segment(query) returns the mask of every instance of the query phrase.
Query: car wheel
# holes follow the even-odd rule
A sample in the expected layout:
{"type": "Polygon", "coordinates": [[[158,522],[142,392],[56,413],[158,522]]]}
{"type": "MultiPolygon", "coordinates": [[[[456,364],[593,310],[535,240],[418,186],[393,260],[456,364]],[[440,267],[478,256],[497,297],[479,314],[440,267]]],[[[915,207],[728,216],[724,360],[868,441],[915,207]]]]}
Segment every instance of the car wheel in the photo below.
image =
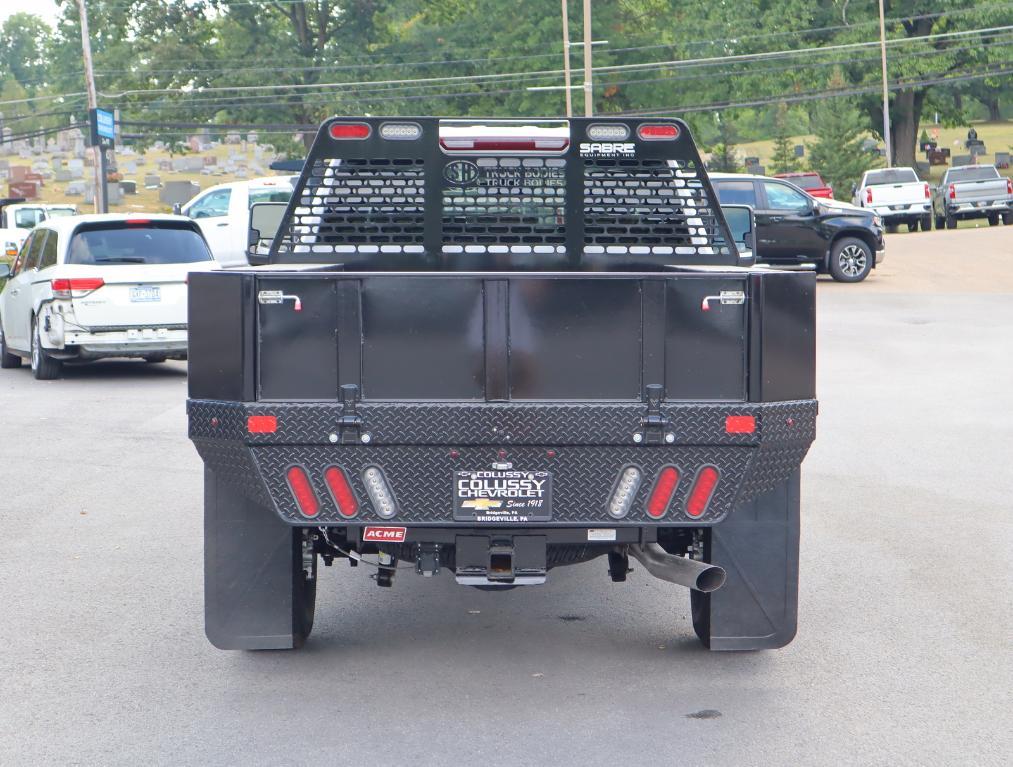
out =
{"type": "Polygon", "coordinates": [[[62,366],[61,362],[49,356],[42,347],[37,323],[34,317],[32,321],[31,366],[33,376],[38,380],[53,380],[60,377],[62,366]]]}
{"type": "Polygon", "coordinates": [[[926,232],[931,231],[932,227],[932,215],[926,215],[921,217],[921,229],[926,232]]]}
{"type": "Polygon", "coordinates": [[[957,228],[957,220],[954,215],[947,214],[945,217],[945,225],[946,229],[953,229],[957,228]]]}
{"type": "Polygon", "coordinates": [[[997,226],[999,223],[999,214],[989,214],[987,218],[989,226],[997,226]]]}
{"type": "Polygon", "coordinates": [[[945,225],[945,218],[936,216],[935,219],[935,227],[938,231],[944,229],[945,225]]]}
{"type": "Polygon", "coordinates": [[[2,325],[0,325],[0,368],[7,369],[19,368],[22,363],[21,357],[17,355],[9,353],[4,336],[2,325]]]}
{"type": "Polygon", "coordinates": [[[919,222],[917,219],[911,221],[907,224],[909,232],[917,232],[919,227],[919,222]]]}
{"type": "Polygon", "coordinates": [[[832,248],[830,260],[830,273],[835,280],[843,282],[858,282],[864,280],[872,268],[874,260],[874,255],[871,248],[864,242],[858,238],[845,237],[835,242],[832,248]]]}
{"type": "Polygon", "coordinates": [[[885,229],[887,233],[892,234],[897,233],[898,229],[898,224],[893,224],[887,223],[889,224],[885,224],[885,229]]]}
{"type": "Polygon", "coordinates": [[[150,363],[162,363],[167,360],[167,356],[161,354],[145,355],[144,358],[145,362],[150,363]]]}
{"type": "Polygon", "coordinates": [[[1002,213],[1002,220],[1004,225],[1013,225],[1013,211],[1009,211],[1011,212],[1006,212],[1002,213]]]}

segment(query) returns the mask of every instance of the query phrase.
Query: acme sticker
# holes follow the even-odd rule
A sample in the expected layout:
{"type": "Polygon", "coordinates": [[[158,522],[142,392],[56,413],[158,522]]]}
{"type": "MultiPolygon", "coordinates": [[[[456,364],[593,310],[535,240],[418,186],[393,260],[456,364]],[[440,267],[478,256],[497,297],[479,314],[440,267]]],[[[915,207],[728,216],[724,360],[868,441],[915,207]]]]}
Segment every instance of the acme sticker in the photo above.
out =
{"type": "Polygon", "coordinates": [[[405,541],[407,529],[404,527],[380,526],[369,526],[364,529],[363,538],[363,542],[375,542],[400,543],[405,541]]]}

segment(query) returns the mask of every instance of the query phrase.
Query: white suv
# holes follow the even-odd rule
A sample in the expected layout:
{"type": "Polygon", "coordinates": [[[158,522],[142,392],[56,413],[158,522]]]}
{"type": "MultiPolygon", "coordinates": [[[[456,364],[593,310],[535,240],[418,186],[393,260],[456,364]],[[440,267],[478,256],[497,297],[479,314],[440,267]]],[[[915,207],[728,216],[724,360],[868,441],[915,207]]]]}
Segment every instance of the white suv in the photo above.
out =
{"type": "Polygon", "coordinates": [[[185,217],[160,215],[85,215],[47,220],[38,225],[26,240],[11,267],[0,263],[0,278],[7,278],[0,296],[0,368],[15,368],[27,357],[36,379],[58,378],[64,360],[88,360],[106,357],[140,357],[154,363],[170,358],[185,359],[187,351],[187,276],[191,272],[218,268],[197,226],[185,217]]]}

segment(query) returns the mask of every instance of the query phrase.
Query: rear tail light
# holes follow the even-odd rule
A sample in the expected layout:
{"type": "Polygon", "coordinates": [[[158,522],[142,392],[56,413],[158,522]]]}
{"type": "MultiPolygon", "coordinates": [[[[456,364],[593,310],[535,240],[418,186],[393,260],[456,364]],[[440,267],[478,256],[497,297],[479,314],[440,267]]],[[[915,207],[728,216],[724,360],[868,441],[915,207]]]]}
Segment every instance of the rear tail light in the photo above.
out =
{"type": "Polygon", "coordinates": [[[719,471],[714,466],[704,466],[698,471],[686,505],[686,514],[695,518],[701,516],[706,510],[712,497],[719,478],[719,471]]]}
{"type": "Polygon", "coordinates": [[[247,419],[247,429],[249,434],[274,434],[277,430],[277,417],[272,415],[250,415],[247,419]]]}
{"type": "Polygon", "coordinates": [[[642,481],[642,475],[639,469],[631,466],[624,469],[620,474],[615,489],[612,494],[607,512],[614,518],[624,518],[628,514],[642,481]]]}
{"type": "Polygon", "coordinates": [[[628,126],[623,124],[613,123],[611,124],[593,124],[587,127],[587,137],[596,141],[624,141],[630,137],[630,130],[628,126]]]}
{"type": "Polygon", "coordinates": [[[330,136],[334,139],[342,140],[355,139],[364,139],[368,138],[371,132],[370,125],[363,123],[333,123],[328,129],[330,136]]]}
{"type": "Polygon", "coordinates": [[[363,473],[363,478],[367,494],[376,513],[383,518],[390,518],[396,515],[398,511],[396,501],[381,470],[374,466],[366,468],[363,473]]]}
{"type": "Polygon", "coordinates": [[[756,426],[756,421],[754,416],[750,415],[730,415],[726,417],[726,433],[731,434],[751,434],[755,432],[756,426]]]}
{"type": "Polygon", "coordinates": [[[872,188],[868,187],[866,190],[866,203],[871,204],[873,200],[872,188]]]}
{"type": "Polygon", "coordinates": [[[929,199],[931,198],[931,194],[930,187],[928,183],[924,183],[924,197],[925,199],[929,199]]]}
{"type": "Polygon", "coordinates": [[[51,280],[51,289],[55,298],[71,298],[76,294],[86,294],[98,289],[104,285],[104,280],[101,278],[62,278],[51,280]]]}
{"type": "Polygon", "coordinates": [[[675,140],[679,135],[680,131],[677,125],[671,124],[643,124],[638,127],[637,134],[640,139],[645,141],[664,140],[675,140]]]}
{"type": "Polygon", "coordinates": [[[331,466],[324,471],[324,481],[341,515],[346,518],[351,518],[356,516],[359,506],[358,501],[344,471],[338,467],[331,466]]]}
{"type": "Polygon", "coordinates": [[[1007,194],[1013,195],[1013,178],[1008,178],[1006,182],[1007,186],[1007,194]]]}
{"type": "Polygon", "coordinates": [[[306,471],[301,466],[292,466],[286,471],[286,476],[290,490],[302,515],[311,518],[316,516],[319,512],[319,502],[313,489],[306,471]]]}
{"type": "Polygon", "coordinates": [[[956,199],[955,184],[950,184],[948,188],[948,194],[950,199],[956,199]]]}
{"type": "Polygon", "coordinates": [[[420,138],[422,134],[422,127],[416,123],[383,123],[379,129],[379,133],[382,138],[390,140],[416,140],[420,138]]]}
{"type": "Polygon", "coordinates": [[[662,517],[667,511],[674,495],[679,481],[679,473],[674,467],[668,466],[662,469],[647,504],[646,510],[649,516],[656,519],[662,517]]]}
{"type": "Polygon", "coordinates": [[[128,226],[147,226],[151,224],[151,219],[132,218],[126,220],[125,223],[128,226]]]}

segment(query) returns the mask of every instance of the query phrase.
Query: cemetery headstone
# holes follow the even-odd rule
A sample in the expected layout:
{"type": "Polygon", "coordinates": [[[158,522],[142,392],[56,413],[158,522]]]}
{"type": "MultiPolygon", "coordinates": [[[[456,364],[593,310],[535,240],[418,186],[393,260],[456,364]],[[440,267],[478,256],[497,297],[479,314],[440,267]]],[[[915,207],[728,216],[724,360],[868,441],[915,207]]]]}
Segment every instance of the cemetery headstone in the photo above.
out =
{"type": "Polygon", "coordinates": [[[159,196],[159,200],[167,205],[184,204],[194,197],[200,190],[199,185],[191,181],[167,181],[160,190],[159,196]]]}

